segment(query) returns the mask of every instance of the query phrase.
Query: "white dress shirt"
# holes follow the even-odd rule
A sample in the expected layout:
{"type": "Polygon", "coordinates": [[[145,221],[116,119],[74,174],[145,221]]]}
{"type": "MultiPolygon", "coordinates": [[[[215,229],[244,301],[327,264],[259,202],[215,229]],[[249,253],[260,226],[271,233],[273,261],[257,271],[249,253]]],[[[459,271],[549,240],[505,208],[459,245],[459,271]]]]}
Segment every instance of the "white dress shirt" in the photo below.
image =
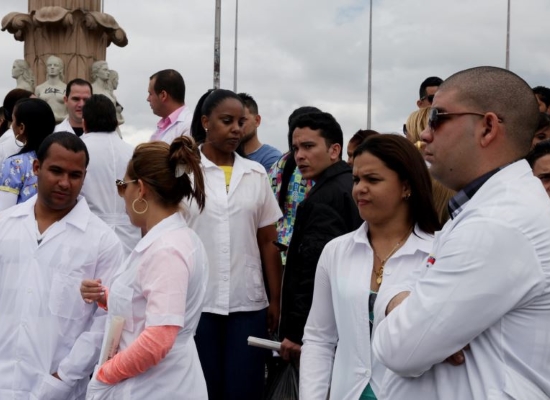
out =
{"type": "Polygon", "coordinates": [[[205,177],[206,205],[201,214],[195,201],[185,206],[189,225],[195,230],[205,245],[209,258],[209,281],[203,311],[225,315],[231,312],[261,310],[268,306],[267,296],[265,291],[260,254],[256,236],[258,229],[275,223],[282,215],[274,196],[265,170],[261,164],[242,158],[236,154],[228,193],[226,187],[224,171],[209,160],[202,153],[202,163],[205,177]]]}
{"type": "MultiPolygon", "coordinates": [[[[369,320],[369,299],[373,261],[373,251],[367,236],[368,227],[365,222],[359,229],[330,241],[324,248],[317,267],[312,307],[305,328],[300,363],[300,400],[326,400],[330,387],[330,399],[341,400],[358,400],[369,381],[376,395],[378,391],[386,368],[372,356],[369,320]]],[[[378,294],[382,297],[386,287],[403,284],[416,279],[432,246],[433,237],[421,231],[416,227],[405,243],[387,262],[384,268],[383,280],[378,294]]]]}
{"type": "Polygon", "coordinates": [[[390,370],[386,375],[378,399],[405,400],[430,400],[509,399],[548,400],[550,396],[550,202],[539,180],[534,175],[525,160],[509,165],[491,177],[465,205],[462,211],[435,236],[434,247],[422,278],[418,280],[410,296],[378,325],[374,332],[373,352],[390,370]],[[465,363],[456,367],[442,361],[469,344],[471,349],[464,351],[465,363]]]}
{"type": "Polygon", "coordinates": [[[84,198],[79,196],[77,205],[62,219],[51,226],[42,236],[42,241],[38,243],[38,230],[33,208],[38,197],[34,196],[27,201],[1,212],[0,220],[0,399],[74,400],[81,397],[85,392],[90,374],[98,360],[103,336],[106,313],[94,304],[88,304],[83,301],[79,290],[82,280],[101,278],[104,284],[109,285],[111,277],[123,260],[123,252],[118,238],[101,220],[91,213],[84,198]],[[51,376],[56,371],[63,381],[51,376]]]}
{"type": "Polygon", "coordinates": [[[87,173],[81,193],[86,199],[92,212],[100,218],[113,229],[122,242],[126,255],[129,255],[141,237],[141,230],[132,225],[126,212],[124,199],[119,196],[115,183],[116,179],[124,179],[128,163],[132,156],[134,147],[120,139],[116,132],[94,132],[84,134],[81,138],[85,143],[90,155],[90,162],[87,168],[87,173]]]}
{"type": "Polygon", "coordinates": [[[140,400],[173,399],[204,400],[208,398],[205,380],[194,341],[194,335],[199,322],[207,283],[208,265],[206,252],[199,238],[188,226],[180,213],[176,213],[160,221],[142,238],[124,264],[120,266],[113,279],[108,298],[109,318],[121,315],[125,320],[120,343],[121,352],[132,345],[147,327],[156,326],[180,326],[174,345],[160,362],[142,373],[113,385],[104,384],[93,377],[88,387],[87,398],[91,400],[123,399],[140,400]]]}
{"type": "Polygon", "coordinates": [[[3,163],[3,161],[9,157],[17,153],[21,150],[21,147],[17,146],[14,133],[10,127],[0,138],[0,167],[3,163]]]}
{"type": "Polygon", "coordinates": [[[63,121],[56,125],[54,129],[54,132],[62,132],[64,131],[69,132],[75,134],[74,130],[70,124],[69,121],[68,117],[66,117],[63,121]]]}
{"type": "Polygon", "coordinates": [[[182,136],[191,136],[190,129],[191,124],[193,116],[192,112],[188,106],[183,105],[181,111],[178,116],[176,120],[171,123],[163,130],[159,133],[159,128],[157,128],[156,132],[151,136],[150,141],[159,140],[171,144],[173,140],[177,137],[182,136]]]}

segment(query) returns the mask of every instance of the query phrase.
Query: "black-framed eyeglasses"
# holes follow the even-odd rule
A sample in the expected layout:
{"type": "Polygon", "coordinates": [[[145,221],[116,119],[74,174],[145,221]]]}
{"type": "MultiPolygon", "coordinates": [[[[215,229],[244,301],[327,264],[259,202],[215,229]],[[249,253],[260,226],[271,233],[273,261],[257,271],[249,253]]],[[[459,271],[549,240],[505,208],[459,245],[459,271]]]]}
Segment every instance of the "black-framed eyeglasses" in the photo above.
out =
{"type": "Polygon", "coordinates": [[[121,179],[117,179],[115,182],[119,196],[123,196],[123,195],[128,184],[131,183],[137,182],[137,179],[132,180],[128,181],[125,181],[121,179]]]}
{"type": "Polygon", "coordinates": [[[431,104],[432,104],[434,97],[434,95],[426,95],[422,97],[421,96],[420,101],[428,100],[427,101],[431,104]]]}
{"type": "MultiPolygon", "coordinates": [[[[440,112],[437,108],[432,108],[429,113],[428,125],[432,132],[436,130],[441,124],[444,120],[449,118],[453,116],[474,115],[484,117],[486,114],[475,112],[440,112]]],[[[503,122],[501,118],[499,118],[499,122],[503,122]]]]}

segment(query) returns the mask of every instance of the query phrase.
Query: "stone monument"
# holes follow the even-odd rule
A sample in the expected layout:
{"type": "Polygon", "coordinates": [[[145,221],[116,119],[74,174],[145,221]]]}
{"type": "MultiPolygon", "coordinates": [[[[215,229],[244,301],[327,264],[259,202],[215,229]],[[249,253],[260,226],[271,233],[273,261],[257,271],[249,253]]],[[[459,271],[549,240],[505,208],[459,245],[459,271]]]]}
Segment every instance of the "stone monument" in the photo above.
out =
{"type": "Polygon", "coordinates": [[[35,94],[38,97],[46,101],[51,107],[54,113],[57,123],[61,122],[66,117],[67,113],[64,103],[64,99],[66,88],[66,84],[64,81],[64,65],[62,60],[58,57],[53,55],[47,58],[46,69],[47,80],[36,87],[35,94]]]}
{"type": "Polygon", "coordinates": [[[96,61],[106,59],[106,49],[112,43],[123,48],[128,42],[126,34],[111,15],[101,12],[101,0],[28,0],[28,13],[13,12],[4,16],[1,22],[3,31],[7,31],[12,34],[16,40],[24,42],[24,58],[36,75],[36,82],[43,82],[48,79],[46,63],[50,56],[54,55],[61,59],[65,67],[64,72],[66,82],[78,77],[90,80],[89,74],[92,64],[96,61]]]}
{"type": "Polygon", "coordinates": [[[16,88],[18,88],[34,92],[35,84],[35,80],[33,72],[28,64],[25,60],[18,59],[14,61],[12,69],[12,78],[16,79],[16,88]]]}

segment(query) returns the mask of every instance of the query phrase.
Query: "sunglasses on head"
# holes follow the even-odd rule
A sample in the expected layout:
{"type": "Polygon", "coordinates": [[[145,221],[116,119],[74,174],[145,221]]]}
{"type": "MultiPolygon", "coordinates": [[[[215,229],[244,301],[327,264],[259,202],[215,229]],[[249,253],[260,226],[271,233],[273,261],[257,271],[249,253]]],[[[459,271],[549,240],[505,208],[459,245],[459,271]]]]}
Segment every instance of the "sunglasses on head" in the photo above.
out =
{"type": "Polygon", "coordinates": [[[128,181],[125,181],[121,179],[117,179],[115,182],[119,196],[123,196],[123,195],[128,184],[131,183],[137,182],[137,179],[128,181]]]}

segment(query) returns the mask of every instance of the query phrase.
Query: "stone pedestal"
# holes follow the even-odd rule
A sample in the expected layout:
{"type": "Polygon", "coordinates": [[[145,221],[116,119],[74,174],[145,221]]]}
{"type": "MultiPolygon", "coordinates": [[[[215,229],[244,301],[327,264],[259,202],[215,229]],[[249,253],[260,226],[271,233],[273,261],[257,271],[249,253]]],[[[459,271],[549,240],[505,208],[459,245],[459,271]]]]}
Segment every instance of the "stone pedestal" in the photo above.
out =
{"type": "Polygon", "coordinates": [[[94,61],[106,60],[106,48],[112,43],[123,48],[128,42],[126,34],[113,17],[101,12],[101,0],[29,0],[29,9],[28,14],[16,12],[8,13],[1,21],[3,31],[13,34],[16,40],[24,42],[24,57],[33,70],[36,77],[36,82],[40,83],[46,81],[46,61],[50,55],[55,55],[63,60],[65,67],[65,78],[67,82],[77,77],[90,80],[90,69],[94,61]]]}

